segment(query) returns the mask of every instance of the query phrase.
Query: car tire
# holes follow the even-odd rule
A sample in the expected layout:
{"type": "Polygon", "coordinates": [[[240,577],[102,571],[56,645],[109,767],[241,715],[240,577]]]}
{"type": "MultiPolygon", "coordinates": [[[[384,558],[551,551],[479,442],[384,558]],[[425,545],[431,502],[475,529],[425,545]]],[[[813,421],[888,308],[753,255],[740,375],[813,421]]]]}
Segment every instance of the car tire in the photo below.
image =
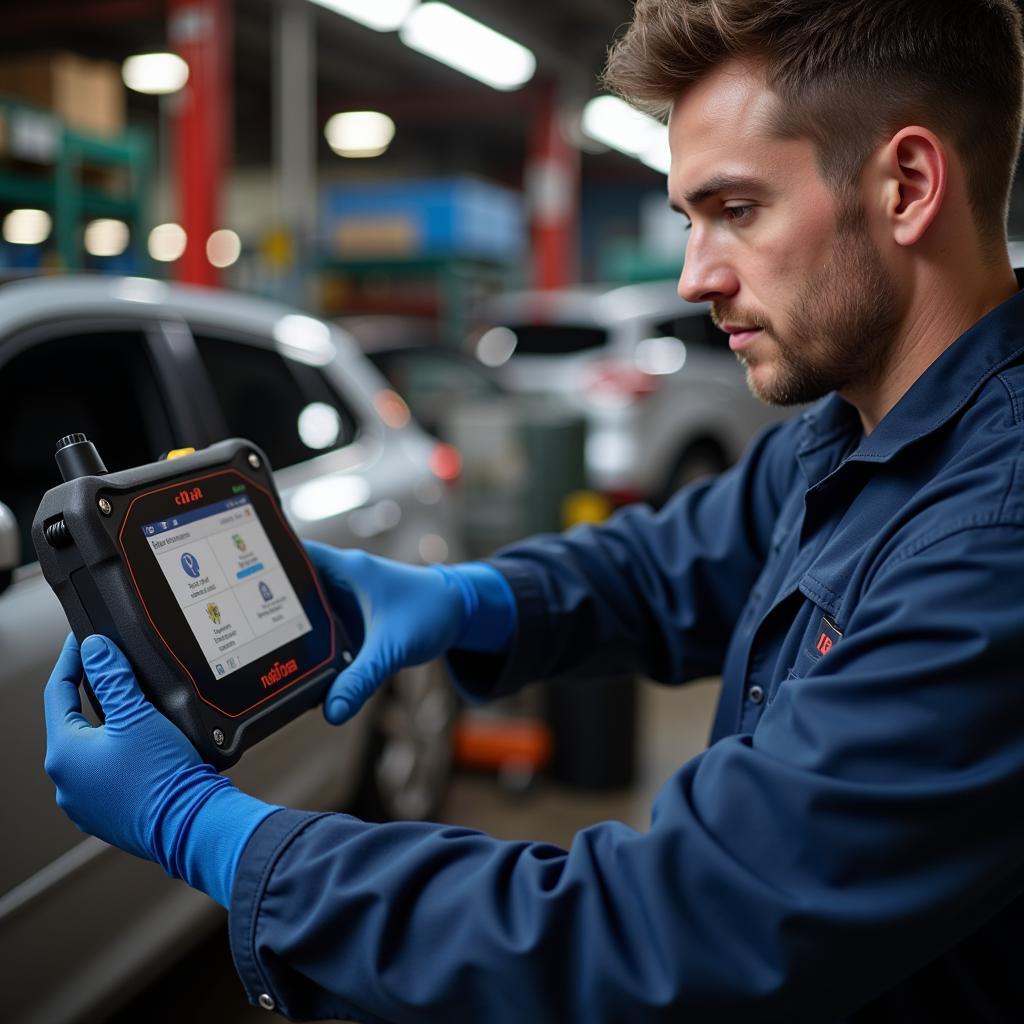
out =
{"type": "Polygon", "coordinates": [[[678,457],[668,478],[658,504],[663,506],[679,489],[704,479],[716,476],[729,466],[723,451],[712,441],[702,440],[689,445],[678,457]]]}
{"type": "Polygon", "coordinates": [[[402,670],[384,684],[377,700],[361,783],[352,808],[353,813],[366,821],[431,820],[436,818],[446,795],[452,772],[453,757],[452,738],[458,702],[443,665],[437,660],[402,670]]]}

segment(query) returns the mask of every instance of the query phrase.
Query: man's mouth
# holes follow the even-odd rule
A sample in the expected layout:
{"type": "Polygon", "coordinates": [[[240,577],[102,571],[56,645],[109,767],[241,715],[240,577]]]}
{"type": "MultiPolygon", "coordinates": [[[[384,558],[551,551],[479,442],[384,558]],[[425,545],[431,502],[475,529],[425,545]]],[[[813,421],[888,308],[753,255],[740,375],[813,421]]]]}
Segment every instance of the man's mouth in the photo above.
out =
{"type": "Polygon", "coordinates": [[[730,335],[729,348],[735,352],[740,352],[747,348],[762,331],[758,328],[732,324],[723,324],[721,329],[730,335]]]}

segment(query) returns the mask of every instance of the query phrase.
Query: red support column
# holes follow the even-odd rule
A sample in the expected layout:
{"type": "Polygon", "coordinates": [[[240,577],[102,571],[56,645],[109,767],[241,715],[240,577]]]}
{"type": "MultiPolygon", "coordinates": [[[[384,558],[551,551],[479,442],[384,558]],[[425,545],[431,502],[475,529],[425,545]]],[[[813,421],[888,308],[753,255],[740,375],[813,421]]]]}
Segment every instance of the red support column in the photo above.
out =
{"type": "Polygon", "coordinates": [[[556,85],[547,82],[540,90],[535,111],[526,183],[531,222],[533,286],[540,289],[553,289],[565,286],[578,280],[578,231],[580,172],[580,151],[566,139],[561,127],[556,85]]]}
{"type": "Polygon", "coordinates": [[[211,233],[221,226],[221,193],[231,150],[231,32],[229,0],[168,0],[170,40],[176,51],[189,65],[189,78],[172,115],[171,133],[174,138],[174,170],[179,219],[187,235],[186,250],[177,265],[177,279],[188,283],[214,285],[219,283],[220,272],[210,264],[206,255],[206,243],[211,233]]]}

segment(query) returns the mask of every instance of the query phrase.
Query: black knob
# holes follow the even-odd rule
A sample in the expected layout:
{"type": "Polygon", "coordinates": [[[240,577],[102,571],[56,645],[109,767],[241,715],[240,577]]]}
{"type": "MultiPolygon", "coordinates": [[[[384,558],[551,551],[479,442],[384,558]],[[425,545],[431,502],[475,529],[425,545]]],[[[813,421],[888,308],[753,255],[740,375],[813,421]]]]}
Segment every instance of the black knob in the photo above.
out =
{"type": "Polygon", "coordinates": [[[107,470],[95,447],[83,433],[72,433],[57,441],[56,460],[64,481],[68,481],[84,476],[105,474],[107,470]]]}
{"type": "Polygon", "coordinates": [[[85,442],[88,439],[84,433],[72,433],[58,440],[56,447],[57,451],[75,443],[85,442]]]}

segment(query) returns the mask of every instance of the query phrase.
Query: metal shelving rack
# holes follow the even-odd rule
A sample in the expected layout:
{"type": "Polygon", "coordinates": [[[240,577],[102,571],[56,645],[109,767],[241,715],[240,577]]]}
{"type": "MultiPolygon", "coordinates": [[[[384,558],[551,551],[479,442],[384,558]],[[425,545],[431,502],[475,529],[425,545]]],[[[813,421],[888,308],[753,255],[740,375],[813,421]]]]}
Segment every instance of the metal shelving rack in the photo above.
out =
{"type": "Polygon", "coordinates": [[[111,217],[127,222],[131,233],[130,248],[140,268],[148,263],[144,243],[152,169],[152,143],[147,133],[134,127],[111,139],[80,133],[67,126],[52,112],[0,96],[0,116],[3,122],[5,143],[0,158],[0,206],[34,206],[48,211],[53,218],[56,249],[62,270],[81,270],[85,264],[81,225],[86,218],[111,217]],[[112,169],[124,171],[119,189],[112,191],[87,182],[86,173],[100,173],[112,169]]]}

